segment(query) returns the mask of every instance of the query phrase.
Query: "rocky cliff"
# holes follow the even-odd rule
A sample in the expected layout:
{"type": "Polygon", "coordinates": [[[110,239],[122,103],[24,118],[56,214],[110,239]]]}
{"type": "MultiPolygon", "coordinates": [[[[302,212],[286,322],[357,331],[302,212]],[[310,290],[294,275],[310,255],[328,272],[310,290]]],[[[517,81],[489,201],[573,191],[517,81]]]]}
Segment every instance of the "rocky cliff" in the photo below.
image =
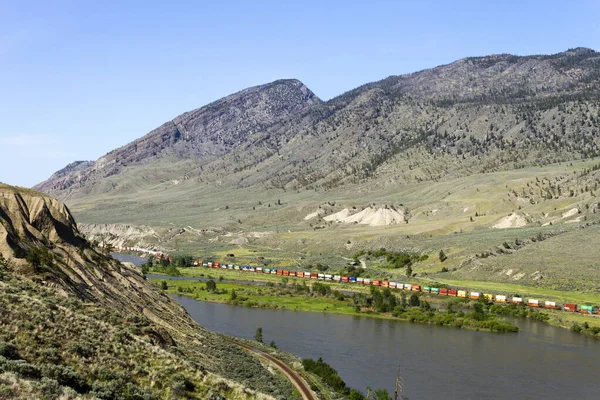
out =
{"type": "Polygon", "coordinates": [[[292,390],[288,381],[270,372],[251,356],[230,343],[223,337],[198,326],[175,301],[148,282],[134,267],[123,265],[93,248],[80,233],[68,209],[57,200],[33,191],[0,184],[0,393],[11,398],[116,398],[123,399],[196,398],[200,399],[245,398],[288,398],[292,390]]]}

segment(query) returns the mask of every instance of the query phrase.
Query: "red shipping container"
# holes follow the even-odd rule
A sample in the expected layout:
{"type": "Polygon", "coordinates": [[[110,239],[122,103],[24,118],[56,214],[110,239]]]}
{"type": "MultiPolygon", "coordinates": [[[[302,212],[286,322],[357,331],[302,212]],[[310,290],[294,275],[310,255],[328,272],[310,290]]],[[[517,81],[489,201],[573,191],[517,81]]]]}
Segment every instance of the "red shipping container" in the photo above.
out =
{"type": "Polygon", "coordinates": [[[448,295],[448,289],[446,288],[440,288],[440,290],[439,294],[442,295],[448,295]]]}

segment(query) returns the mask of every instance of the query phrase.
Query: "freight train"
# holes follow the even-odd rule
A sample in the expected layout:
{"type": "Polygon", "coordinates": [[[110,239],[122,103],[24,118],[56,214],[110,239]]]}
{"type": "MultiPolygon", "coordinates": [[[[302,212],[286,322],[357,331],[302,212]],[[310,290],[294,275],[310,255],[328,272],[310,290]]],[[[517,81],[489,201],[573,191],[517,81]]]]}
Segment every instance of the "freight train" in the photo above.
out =
{"type": "Polygon", "coordinates": [[[277,275],[288,277],[295,277],[307,279],[327,280],[336,282],[368,285],[393,289],[433,294],[437,295],[473,299],[485,298],[488,302],[503,303],[510,303],[532,307],[561,310],[586,314],[599,314],[599,307],[594,305],[565,303],[563,305],[553,301],[545,301],[531,298],[525,299],[521,297],[471,291],[441,287],[434,287],[376,279],[335,275],[305,271],[282,270],[282,269],[229,264],[210,261],[203,261],[195,260],[194,265],[216,268],[277,275]]]}

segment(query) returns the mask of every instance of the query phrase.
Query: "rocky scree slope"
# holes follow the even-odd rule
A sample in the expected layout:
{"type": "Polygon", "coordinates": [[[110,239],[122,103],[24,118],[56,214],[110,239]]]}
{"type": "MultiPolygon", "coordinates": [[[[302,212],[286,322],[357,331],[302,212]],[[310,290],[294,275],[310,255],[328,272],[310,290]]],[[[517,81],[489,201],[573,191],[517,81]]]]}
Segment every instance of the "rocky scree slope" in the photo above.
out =
{"type": "Polygon", "coordinates": [[[131,399],[187,398],[209,399],[289,398],[293,389],[284,377],[270,372],[255,359],[220,336],[197,325],[175,301],[152,285],[132,266],[126,266],[92,248],[80,233],[68,209],[59,201],[33,191],[0,184],[0,392],[10,398],[108,398],[131,399]]]}
{"type": "Polygon", "coordinates": [[[146,136],[108,154],[92,164],[72,165],[35,187],[63,199],[98,195],[113,190],[121,184],[110,176],[143,177],[145,166],[167,156],[174,165],[170,176],[155,177],[157,184],[173,178],[176,182],[188,180],[194,184],[243,188],[257,185],[285,189],[327,189],[379,179],[387,185],[443,179],[447,177],[518,168],[600,155],[600,54],[590,49],[577,48],[553,55],[526,56],[500,55],[467,58],[442,66],[367,84],[323,103],[299,81],[288,80],[248,89],[176,118],[146,136]],[[180,160],[190,161],[178,169],[175,165],[180,160]]]}

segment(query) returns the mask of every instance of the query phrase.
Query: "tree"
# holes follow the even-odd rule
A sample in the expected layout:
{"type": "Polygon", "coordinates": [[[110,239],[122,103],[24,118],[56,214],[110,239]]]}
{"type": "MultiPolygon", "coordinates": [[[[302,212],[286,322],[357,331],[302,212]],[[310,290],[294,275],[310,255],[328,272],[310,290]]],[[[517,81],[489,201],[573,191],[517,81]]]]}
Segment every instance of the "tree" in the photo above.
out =
{"type": "Polygon", "coordinates": [[[206,287],[207,291],[212,292],[216,291],[217,287],[217,286],[214,280],[210,279],[210,280],[206,282],[206,287]]]}
{"type": "Polygon", "coordinates": [[[413,293],[410,297],[409,302],[409,306],[414,307],[419,306],[420,302],[419,300],[419,296],[415,293],[413,293]]]}
{"type": "Polygon", "coordinates": [[[439,254],[439,258],[440,262],[444,262],[447,258],[447,257],[444,252],[443,250],[440,250],[439,254]]]}
{"type": "Polygon", "coordinates": [[[406,275],[407,277],[411,277],[413,273],[412,267],[409,264],[406,269],[406,275]]]}
{"type": "Polygon", "coordinates": [[[235,289],[232,289],[230,297],[231,300],[235,300],[237,297],[237,293],[236,295],[235,289]]]}
{"type": "Polygon", "coordinates": [[[258,327],[256,330],[254,338],[257,342],[263,343],[263,334],[262,327],[258,327]]]}
{"type": "Polygon", "coordinates": [[[161,283],[161,288],[162,290],[166,290],[168,289],[168,285],[167,281],[163,280],[161,283]]]}
{"type": "Polygon", "coordinates": [[[269,342],[269,347],[276,349],[277,349],[277,347],[274,340],[271,340],[270,344],[269,342]]]}

